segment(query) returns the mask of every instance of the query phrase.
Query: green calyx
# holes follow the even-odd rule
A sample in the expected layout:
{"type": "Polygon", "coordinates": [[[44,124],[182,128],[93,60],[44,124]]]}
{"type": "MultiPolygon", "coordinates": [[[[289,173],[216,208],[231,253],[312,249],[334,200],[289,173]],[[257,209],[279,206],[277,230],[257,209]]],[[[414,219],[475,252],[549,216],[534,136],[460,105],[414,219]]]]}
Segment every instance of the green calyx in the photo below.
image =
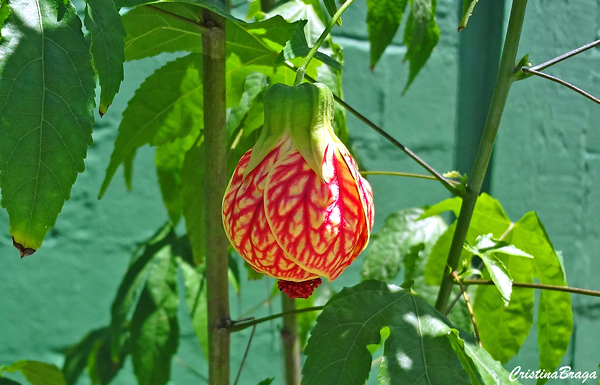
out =
{"type": "Polygon", "coordinates": [[[284,134],[288,133],[294,146],[300,153],[311,168],[323,181],[322,164],[327,145],[339,141],[333,132],[332,121],[334,114],[333,96],[328,87],[319,83],[305,83],[295,86],[289,86],[279,83],[273,85],[266,91],[264,104],[265,108],[265,121],[261,134],[254,147],[249,164],[245,171],[244,176],[254,169],[275,147],[284,134]]]}

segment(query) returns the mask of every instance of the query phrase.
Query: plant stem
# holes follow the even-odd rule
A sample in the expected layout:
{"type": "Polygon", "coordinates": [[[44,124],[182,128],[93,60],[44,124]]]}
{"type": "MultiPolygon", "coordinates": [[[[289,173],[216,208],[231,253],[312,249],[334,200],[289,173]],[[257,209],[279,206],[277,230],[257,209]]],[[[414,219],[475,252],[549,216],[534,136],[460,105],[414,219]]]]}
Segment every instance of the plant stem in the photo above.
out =
{"type": "Polygon", "coordinates": [[[283,326],[280,331],[280,335],[284,350],[285,374],[285,385],[300,385],[301,375],[301,369],[300,344],[298,334],[297,313],[293,312],[296,310],[296,303],[295,299],[290,298],[286,295],[281,294],[281,300],[283,313],[288,313],[283,316],[283,326]]]}
{"type": "Polygon", "coordinates": [[[475,319],[474,312],[467,294],[465,288],[458,275],[456,271],[453,271],[451,275],[456,282],[460,287],[461,292],[465,302],[472,324],[475,335],[479,346],[482,346],[477,324],[475,319]]]}
{"type": "Polygon", "coordinates": [[[230,321],[228,328],[231,332],[237,332],[245,329],[251,326],[269,321],[275,319],[283,317],[289,314],[297,314],[305,312],[314,311],[318,311],[322,310],[325,306],[315,306],[313,307],[303,308],[271,315],[257,319],[238,321],[230,321]]]}
{"type": "MultiPolygon", "coordinates": [[[[408,177],[422,179],[432,180],[437,181],[438,179],[433,176],[420,174],[400,172],[388,171],[360,171],[361,175],[365,176],[370,175],[384,175],[391,176],[408,177]]],[[[455,181],[447,179],[448,182],[452,184],[460,184],[460,182],[455,181]]]]}
{"type": "MultiPolygon", "coordinates": [[[[516,282],[512,282],[512,286],[515,287],[529,288],[545,290],[558,291],[571,293],[585,295],[589,296],[600,297],[600,291],[565,286],[551,285],[532,283],[516,282]]],[[[465,279],[461,282],[465,285],[494,285],[494,282],[491,280],[477,279],[465,279]]]]}
{"type": "Polygon", "coordinates": [[[587,44],[576,49],[561,55],[545,62],[541,64],[531,67],[530,70],[539,71],[551,66],[571,57],[588,50],[599,45],[600,45],[600,39],[595,41],[587,44]]]}
{"type": "Polygon", "coordinates": [[[226,326],[229,321],[228,248],[229,242],[223,229],[221,209],[222,199],[227,183],[227,147],[226,120],[225,19],[218,15],[204,8],[203,17],[205,25],[208,29],[202,36],[203,64],[204,128],[204,145],[211,153],[206,160],[206,173],[204,189],[206,213],[206,253],[207,305],[209,348],[209,385],[229,385],[230,367],[230,333],[226,326]]]}
{"type": "Polygon", "coordinates": [[[296,76],[295,80],[294,85],[299,85],[303,81],[308,65],[316,53],[318,49],[326,39],[330,32],[336,24],[345,10],[349,7],[354,0],[346,0],[340,7],[334,15],[327,26],[313,46],[296,72],[296,76]]]}
{"type": "Polygon", "coordinates": [[[251,332],[242,360],[240,364],[240,367],[237,374],[233,385],[237,385],[243,368],[245,364],[251,344],[255,333],[256,328],[255,324],[251,332]]]}
{"type": "Polygon", "coordinates": [[[526,74],[535,75],[557,83],[566,87],[574,91],[600,105],[600,99],[597,98],[585,91],[559,78],[553,76],[533,69],[525,68],[521,68],[521,71],[526,74]]]}
{"type": "Polygon", "coordinates": [[[443,276],[435,306],[441,312],[445,311],[452,291],[453,279],[449,273],[457,269],[463,247],[476,202],[479,195],[491,156],[495,139],[500,123],[510,88],[515,79],[515,62],[526,8],[527,0],[513,0],[506,37],[491,104],[488,113],[479,147],[463,200],[446,265],[450,268],[443,276]]]}

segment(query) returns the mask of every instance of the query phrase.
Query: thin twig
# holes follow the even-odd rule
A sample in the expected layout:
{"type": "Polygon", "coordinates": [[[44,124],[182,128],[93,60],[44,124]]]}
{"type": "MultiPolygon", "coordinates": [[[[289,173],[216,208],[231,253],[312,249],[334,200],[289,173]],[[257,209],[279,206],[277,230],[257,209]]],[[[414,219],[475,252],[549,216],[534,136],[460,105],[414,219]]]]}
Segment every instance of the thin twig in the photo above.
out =
{"type": "Polygon", "coordinates": [[[541,64],[531,67],[530,70],[539,71],[551,66],[571,57],[588,50],[599,45],[600,45],[600,39],[595,41],[587,44],[576,49],[561,55],[545,62],[541,64]]]}
{"type": "MultiPolygon", "coordinates": [[[[455,196],[462,196],[461,191],[454,187],[451,181],[447,179],[408,148],[399,142],[381,128],[351,106],[338,96],[334,94],[334,100],[344,107],[348,111],[361,121],[374,130],[389,141],[395,146],[404,152],[443,184],[443,186],[455,196]]],[[[288,68],[294,71],[299,69],[287,61],[283,64],[288,68]]],[[[306,74],[304,77],[312,83],[318,82],[315,79],[306,74]]]]}
{"type": "MultiPolygon", "coordinates": [[[[515,287],[529,288],[547,290],[565,292],[585,295],[589,296],[600,297],[600,291],[565,286],[553,285],[534,283],[516,282],[512,282],[512,286],[515,287]]],[[[461,282],[465,285],[494,285],[493,280],[475,279],[465,279],[461,282]]]]}
{"type": "Polygon", "coordinates": [[[548,74],[542,72],[527,68],[520,68],[523,72],[541,77],[552,81],[562,85],[572,90],[589,99],[598,104],[600,104],[600,99],[597,98],[585,91],[563,80],[548,74]]]}
{"type": "Polygon", "coordinates": [[[458,284],[460,286],[461,292],[465,301],[466,306],[470,316],[476,338],[479,345],[482,346],[480,337],[477,325],[475,318],[473,309],[470,302],[464,286],[463,285],[456,271],[453,271],[451,274],[454,279],[458,284]]]}
{"type": "Polygon", "coordinates": [[[251,332],[246,349],[243,356],[236,378],[233,385],[237,385],[239,379],[246,360],[255,332],[256,328],[256,325],[254,325],[251,332]]]}
{"type": "Polygon", "coordinates": [[[152,5],[144,5],[145,8],[151,9],[157,12],[162,13],[186,23],[191,25],[199,29],[202,34],[207,31],[209,30],[205,26],[200,23],[182,16],[171,12],[152,5]]]}
{"type": "MultiPolygon", "coordinates": [[[[391,176],[408,177],[422,179],[432,180],[437,181],[438,179],[434,176],[419,174],[402,172],[386,171],[360,171],[361,175],[365,176],[368,175],[386,175],[391,176]]],[[[448,182],[456,185],[460,185],[460,182],[448,179],[448,182]]]]}
{"type": "Polygon", "coordinates": [[[309,307],[286,312],[279,313],[264,317],[247,321],[237,321],[235,320],[231,321],[227,327],[230,332],[237,332],[245,329],[251,326],[265,322],[282,317],[289,314],[296,314],[306,312],[323,310],[324,306],[315,306],[313,307],[309,307]]]}

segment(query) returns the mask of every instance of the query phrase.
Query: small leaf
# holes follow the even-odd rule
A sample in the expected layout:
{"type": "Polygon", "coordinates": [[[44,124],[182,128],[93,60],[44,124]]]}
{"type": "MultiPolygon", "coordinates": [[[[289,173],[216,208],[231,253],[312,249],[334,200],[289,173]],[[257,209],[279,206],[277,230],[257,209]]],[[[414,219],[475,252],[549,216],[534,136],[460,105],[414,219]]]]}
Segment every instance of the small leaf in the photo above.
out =
{"type": "Polygon", "coordinates": [[[163,385],[167,383],[170,377],[172,356],[176,353],[179,337],[179,329],[177,321],[177,312],[179,301],[177,290],[177,267],[175,259],[172,255],[171,246],[167,245],[158,251],[155,257],[155,263],[148,275],[148,279],[142,292],[131,322],[131,351],[134,371],[139,385],[163,385]]]}
{"type": "Polygon", "coordinates": [[[261,381],[256,385],[269,385],[273,382],[274,378],[275,377],[270,377],[272,378],[270,378],[265,379],[261,381]]]}
{"type": "Polygon", "coordinates": [[[460,22],[458,28],[458,32],[461,32],[467,25],[468,21],[471,16],[474,9],[479,0],[463,0],[462,14],[460,22]]]}
{"type": "Polygon", "coordinates": [[[0,372],[5,371],[12,373],[16,372],[18,369],[31,385],[67,385],[60,370],[54,365],[36,361],[21,360],[10,364],[12,365],[0,367],[0,372]]]}
{"type": "Polygon", "coordinates": [[[112,102],[119,89],[124,76],[123,68],[124,56],[124,40],[126,33],[122,23],[120,15],[115,6],[113,0],[86,0],[85,19],[85,25],[91,36],[91,51],[95,68],[98,74],[101,92],[99,112],[101,116],[105,113],[112,102]]]}
{"type": "MultiPolygon", "coordinates": [[[[11,0],[9,7],[10,12],[4,23],[3,34],[0,46],[0,151],[0,183],[2,190],[1,205],[8,211],[11,234],[23,257],[31,254],[40,247],[46,234],[54,224],[66,200],[70,198],[71,188],[79,172],[83,172],[87,148],[92,142],[92,133],[95,81],[89,53],[89,47],[84,38],[80,20],[72,4],[58,4],[53,0],[11,0]]],[[[2,13],[6,17],[5,4],[2,13]]]]}
{"type": "Polygon", "coordinates": [[[187,232],[192,249],[195,263],[199,264],[204,261],[205,253],[206,232],[204,200],[205,153],[203,144],[199,143],[194,145],[185,155],[182,171],[182,187],[183,215],[185,219],[187,232]]]}
{"type": "Polygon", "coordinates": [[[424,66],[436,45],[439,39],[440,33],[439,28],[435,19],[436,4],[436,0],[410,0],[410,13],[407,22],[404,34],[404,43],[408,49],[403,61],[409,61],[409,74],[407,83],[402,93],[404,94],[408,89],[417,75],[424,66]]]}
{"type": "Polygon", "coordinates": [[[471,253],[480,257],[482,260],[495,286],[498,290],[504,302],[504,306],[509,305],[512,289],[512,277],[501,261],[495,256],[493,252],[483,252],[475,246],[474,247],[467,244],[463,247],[471,253]]]}
{"type": "Polygon", "coordinates": [[[446,172],[442,174],[444,177],[449,178],[458,178],[458,179],[462,178],[462,175],[457,171],[449,171],[451,172],[446,172]]]}
{"type": "Polygon", "coordinates": [[[119,165],[127,159],[132,158],[138,148],[146,144],[157,146],[185,137],[194,132],[199,132],[203,119],[202,54],[191,54],[175,60],[158,69],[146,79],[129,102],[120,125],[114,148],[99,195],[101,197],[106,190],[119,165]]]}
{"type": "Polygon", "coordinates": [[[421,209],[404,209],[391,214],[386,220],[380,231],[372,236],[370,246],[366,253],[361,272],[361,280],[375,279],[390,283],[396,276],[399,271],[405,257],[414,246],[424,244],[428,252],[439,237],[447,227],[440,217],[432,217],[422,220],[417,220],[424,211],[421,209]]]}
{"type": "MultiPolygon", "coordinates": [[[[306,57],[311,49],[309,46],[304,30],[303,24],[297,23],[296,26],[296,31],[289,42],[284,48],[281,55],[275,63],[278,64],[282,63],[286,60],[290,60],[296,58],[301,58],[306,57]]],[[[337,71],[341,71],[341,65],[333,58],[318,50],[313,57],[337,71]]]]}
{"type": "Polygon", "coordinates": [[[370,45],[370,66],[372,70],[375,67],[384,52],[386,48],[392,41],[401,23],[408,0],[367,0],[367,26],[370,45]]]}
{"type": "Polygon", "coordinates": [[[204,272],[202,267],[195,267],[179,259],[179,267],[183,274],[185,289],[185,297],[187,308],[191,318],[193,327],[198,339],[201,348],[205,358],[208,359],[209,354],[208,345],[208,326],[207,313],[206,282],[204,278],[204,272]]]}
{"type": "Polygon", "coordinates": [[[390,337],[385,341],[384,354],[380,371],[380,384],[399,384],[416,383],[423,378],[428,378],[428,384],[461,384],[470,382],[467,373],[460,367],[460,362],[447,337],[451,330],[447,319],[416,295],[394,286],[389,286],[379,281],[365,281],[351,288],[345,288],[329,301],[318,318],[305,351],[307,359],[303,368],[303,383],[314,385],[326,384],[363,385],[367,379],[371,367],[372,357],[366,345],[378,344],[380,340],[380,330],[385,326],[390,327],[390,337]]]}
{"type": "Polygon", "coordinates": [[[65,354],[65,361],[63,365],[62,372],[67,385],[74,385],[87,365],[89,355],[91,354],[97,341],[101,339],[107,333],[108,329],[107,327],[102,327],[104,328],[97,329],[90,332],[79,342],[69,348],[65,354]]]}

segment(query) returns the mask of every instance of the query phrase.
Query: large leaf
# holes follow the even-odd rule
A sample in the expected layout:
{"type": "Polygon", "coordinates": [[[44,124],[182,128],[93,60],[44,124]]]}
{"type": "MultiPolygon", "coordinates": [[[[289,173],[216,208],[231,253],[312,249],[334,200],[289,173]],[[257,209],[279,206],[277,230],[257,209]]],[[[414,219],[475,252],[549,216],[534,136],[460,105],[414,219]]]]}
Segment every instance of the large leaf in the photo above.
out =
{"type": "MultiPolygon", "coordinates": [[[[565,292],[542,290],[539,301],[538,316],[538,344],[540,352],[540,368],[550,373],[557,367],[567,350],[573,329],[573,317],[570,294],[565,292]]],[[[555,251],[542,223],[534,212],[529,212],[516,223],[512,231],[512,244],[524,251],[534,256],[534,275],[542,284],[567,286],[567,283],[562,261],[555,251]]],[[[542,384],[546,380],[538,380],[538,384],[542,384]]]]}
{"type": "Polygon", "coordinates": [[[159,146],[187,136],[192,132],[197,132],[203,124],[202,54],[191,54],[168,63],[158,69],[149,77],[143,83],[129,102],[120,125],[114,148],[99,195],[103,195],[120,164],[125,162],[126,170],[126,176],[131,174],[131,162],[126,162],[127,159],[132,159],[137,149],[146,144],[159,146]]]}
{"type": "Polygon", "coordinates": [[[177,288],[177,269],[176,260],[172,253],[171,246],[164,246],[154,257],[155,263],[148,276],[148,280],[142,292],[131,323],[131,349],[134,370],[139,385],[165,385],[170,378],[171,360],[177,349],[179,337],[179,329],[177,321],[177,311],[179,303],[177,288]]]}
{"type": "Polygon", "coordinates": [[[176,237],[170,224],[167,224],[160,229],[146,242],[140,245],[134,253],[127,271],[119,287],[111,308],[111,348],[114,361],[118,360],[128,335],[126,322],[127,318],[142,287],[146,280],[147,275],[152,265],[151,262],[157,253],[165,247],[175,241],[176,237]]]}
{"type": "Polygon", "coordinates": [[[435,19],[436,3],[437,0],[410,0],[410,13],[406,25],[404,36],[404,43],[407,48],[407,52],[403,61],[409,61],[409,71],[408,80],[403,92],[407,90],[428,59],[438,42],[440,34],[439,28],[435,19]]]}
{"type": "Polygon", "coordinates": [[[371,365],[372,357],[366,345],[378,344],[380,340],[380,330],[385,326],[390,327],[390,335],[385,343],[384,356],[380,371],[380,384],[468,384],[469,379],[451,345],[448,336],[451,332],[447,319],[415,294],[377,281],[366,281],[356,286],[344,289],[330,300],[318,318],[305,351],[308,357],[303,368],[302,383],[306,385],[328,384],[363,385],[368,377],[371,365]]]}
{"type": "MultiPolygon", "coordinates": [[[[534,290],[525,288],[513,288],[509,304],[505,308],[504,301],[495,286],[478,286],[476,293],[473,307],[483,347],[496,359],[504,364],[517,353],[529,334],[533,321],[534,290]]],[[[533,283],[533,259],[510,255],[505,255],[500,258],[503,264],[510,273],[515,282],[533,283]]],[[[506,236],[507,241],[511,241],[511,233],[506,236]]]]}
{"type": "Polygon", "coordinates": [[[99,112],[101,116],[105,113],[112,102],[119,89],[124,76],[123,66],[124,58],[124,40],[126,33],[122,23],[121,18],[114,4],[113,0],[86,0],[85,24],[91,35],[91,51],[95,68],[98,73],[99,81],[101,89],[99,112]]]}
{"type": "Polygon", "coordinates": [[[183,274],[185,289],[185,297],[187,308],[191,318],[192,324],[198,338],[199,343],[206,360],[209,355],[208,344],[208,329],[207,306],[207,293],[203,269],[199,267],[195,267],[180,259],[179,266],[183,274]]]}
{"type": "Polygon", "coordinates": [[[185,219],[187,232],[192,249],[195,263],[199,264],[204,261],[206,236],[204,197],[205,151],[202,141],[194,145],[185,155],[182,171],[182,187],[183,215],[185,219]]]}
{"type": "Polygon", "coordinates": [[[367,26],[370,45],[370,66],[372,70],[378,62],[386,48],[392,41],[400,25],[408,0],[367,0],[367,26]]]}
{"type": "MultiPolygon", "coordinates": [[[[505,213],[500,203],[485,193],[480,195],[477,201],[467,235],[466,241],[473,244],[478,236],[484,234],[492,234],[497,239],[501,237],[510,226],[511,222],[505,213]]],[[[446,262],[455,228],[457,226],[455,221],[438,240],[432,249],[425,270],[425,282],[430,285],[439,285],[446,267],[446,262]]],[[[423,216],[427,216],[434,213],[438,214],[443,210],[452,210],[456,213],[460,207],[460,200],[453,198],[449,200],[441,202],[426,212],[423,216]]],[[[463,252],[465,256],[469,253],[463,252]]]]}
{"type": "Polygon", "coordinates": [[[18,371],[28,380],[31,385],[67,385],[60,370],[54,365],[36,361],[21,360],[13,363],[8,366],[0,366],[0,374],[4,371],[11,373],[18,371]]]}
{"type": "Polygon", "coordinates": [[[54,224],[65,200],[69,199],[72,186],[79,172],[83,171],[87,148],[92,142],[91,134],[92,130],[95,86],[88,46],[81,30],[81,23],[73,6],[52,0],[11,0],[9,5],[10,13],[4,24],[2,40],[0,44],[0,184],[2,191],[1,205],[7,209],[9,216],[10,232],[23,255],[29,255],[41,246],[44,237],[54,224]]]}
{"type": "Polygon", "coordinates": [[[413,209],[404,209],[390,214],[379,232],[372,236],[370,246],[366,253],[361,272],[361,280],[375,279],[390,283],[395,278],[404,262],[404,256],[408,254],[413,247],[423,244],[427,255],[438,238],[445,230],[447,226],[439,216],[431,217],[421,220],[416,220],[424,213],[422,209],[415,208],[413,209]]]}

